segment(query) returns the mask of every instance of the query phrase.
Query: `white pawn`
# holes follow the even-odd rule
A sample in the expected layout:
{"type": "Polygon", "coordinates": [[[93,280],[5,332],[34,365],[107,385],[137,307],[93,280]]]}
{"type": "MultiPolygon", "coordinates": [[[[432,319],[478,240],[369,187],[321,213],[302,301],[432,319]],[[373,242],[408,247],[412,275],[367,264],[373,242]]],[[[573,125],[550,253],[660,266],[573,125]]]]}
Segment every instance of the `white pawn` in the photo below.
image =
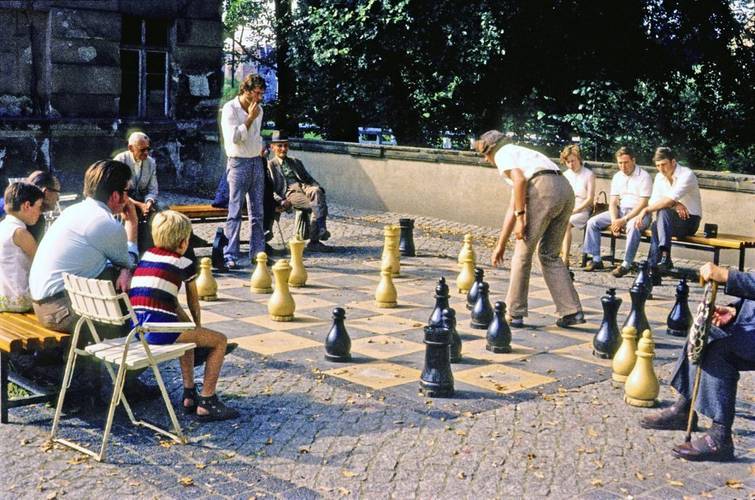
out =
{"type": "Polygon", "coordinates": [[[380,308],[395,308],[397,305],[397,292],[392,280],[392,273],[390,267],[383,267],[381,270],[381,279],[375,293],[376,306],[380,308]]]}
{"type": "Polygon", "coordinates": [[[639,342],[636,354],[637,358],[634,367],[625,382],[625,401],[632,406],[645,407],[651,407],[655,405],[659,392],[659,383],[653,367],[654,349],[654,344],[650,330],[645,330],[639,342]]]}
{"type": "Polygon", "coordinates": [[[304,241],[297,237],[289,241],[289,245],[291,256],[291,272],[288,281],[289,286],[297,288],[305,286],[308,278],[308,274],[305,268],[303,261],[304,241]]]}
{"type": "Polygon", "coordinates": [[[272,283],[272,278],[267,267],[267,255],[263,252],[259,252],[256,256],[257,265],[250,279],[250,291],[254,294],[268,294],[273,292],[272,283]]]}
{"type": "Polygon", "coordinates": [[[200,260],[200,270],[196,282],[197,293],[200,300],[211,301],[217,300],[217,294],[218,286],[216,281],[211,272],[211,258],[205,257],[200,260]]]}
{"type": "Polygon", "coordinates": [[[291,269],[287,260],[282,259],[275,264],[272,269],[275,279],[275,288],[273,293],[268,302],[268,311],[270,316],[273,321],[279,321],[283,322],[292,321],[294,317],[295,307],[295,302],[290,292],[288,282],[291,269]]]}
{"type": "Polygon", "coordinates": [[[463,244],[460,252],[458,256],[458,263],[462,266],[468,256],[471,257],[473,269],[476,265],[476,255],[472,245],[473,241],[473,237],[471,233],[467,233],[464,237],[463,244]]]}

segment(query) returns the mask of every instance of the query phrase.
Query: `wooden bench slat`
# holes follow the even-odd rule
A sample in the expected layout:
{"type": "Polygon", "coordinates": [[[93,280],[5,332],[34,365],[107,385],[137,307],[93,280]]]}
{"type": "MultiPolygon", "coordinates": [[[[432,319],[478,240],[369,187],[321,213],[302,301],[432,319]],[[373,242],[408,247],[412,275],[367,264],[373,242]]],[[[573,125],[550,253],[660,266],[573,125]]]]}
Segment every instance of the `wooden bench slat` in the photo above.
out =
{"type": "Polygon", "coordinates": [[[25,313],[0,313],[0,349],[7,352],[15,352],[19,350],[29,349],[33,349],[41,347],[51,347],[57,345],[70,336],[66,333],[53,331],[40,325],[33,314],[25,313]]]}

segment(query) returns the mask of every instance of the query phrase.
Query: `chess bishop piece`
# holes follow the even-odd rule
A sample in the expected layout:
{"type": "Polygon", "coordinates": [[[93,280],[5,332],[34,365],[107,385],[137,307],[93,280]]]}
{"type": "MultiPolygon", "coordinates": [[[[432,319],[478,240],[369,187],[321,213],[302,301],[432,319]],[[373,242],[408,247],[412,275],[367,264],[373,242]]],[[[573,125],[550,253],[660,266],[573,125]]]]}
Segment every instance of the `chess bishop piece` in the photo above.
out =
{"type": "Polygon", "coordinates": [[[347,362],[351,360],[350,350],[351,348],[351,341],[344,323],[345,317],[345,310],[339,307],[332,310],[332,317],[333,321],[325,342],[325,351],[326,349],[325,359],[329,361],[338,362],[347,362]]]}
{"type": "Polygon", "coordinates": [[[413,237],[414,219],[400,218],[399,221],[400,234],[399,249],[400,256],[410,256],[412,257],[416,255],[413,237]]]}
{"type": "Polygon", "coordinates": [[[451,363],[457,363],[461,361],[462,357],[461,350],[462,352],[462,340],[456,329],[456,314],[454,309],[449,307],[443,310],[442,315],[442,327],[449,331],[449,357],[451,363]]]}
{"type": "Polygon", "coordinates": [[[659,392],[659,383],[653,367],[654,349],[655,345],[650,330],[645,330],[643,333],[637,349],[637,359],[634,367],[625,382],[625,402],[633,406],[644,407],[651,407],[655,405],[659,392]]]}
{"type": "Polygon", "coordinates": [[[196,282],[197,293],[200,300],[211,301],[217,300],[217,294],[218,286],[216,281],[211,272],[211,258],[205,257],[200,260],[200,270],[196,282]]]}
{"type": "MultiPolygon", "coordinates": [[[[645,304],[647,296],[647,289],[641,285],[635,285],[630,289],[631,303],[631,309],[622,327],[632,326],[635,330],[635,332],[639,332],[650,329],[650,327],[645,312],[645,304]]],[[[639,340],[639,333],[637,333],[639,340]]]]}
{"type": "Polygon", "coordinates": [[[505,319],[506,306],[505,303],[499,301],[495,303],[494,316],[487,331],[486,340],[486,350],[496,353],[509,353],[512,351],[511,344],[511,331],[505,319]]]}
{"type": "Polygon", "coordinates": [[[476,260],[476,255],[472,245],[473,241],[473,237],[471,233],[466,233],[463,239],[463,244],[460,252],[458,256],[458,263],[462,266],[467,257],[471,257],[472,262],[474,267],[476,260]]]}
{"type": "Polygon", "coordinates": [[[652,299],[652,295],[653,285],[652,281],[650,277],[650,267],[647,261],[643,261],[640,265],[639,271],[633,283],[633,287],[636,286],[644,288],[646,291],[646,299],[652,299]]]}
{"type": "Polygon", "coordinates": [[[606,359],[612,358],[618,349],[621,343],[621,336],[617,322],[617,314],[623,299],[616,297],[616,289],[611,287],[601,299],[601,303],[603,308],[603,318],[599,329],[596,333],[593,339],[593,355],[599,358],[606,359]]]}
{"type": "Polygon", "coordinates": [[[612,360],[612,381],[619,383],[624,383],[634,367],[636,359],[637,335],[634,327],[623,327],[621,336],[622,338],[622,343],[612,360]]]}
{"type": "Polygon", "coordinates": [[[424,326],[425,335],[424,342],[426,346],[425,363],[420,379],[420,388],[426,397],[451,397],[454,393],[454,382],[449,355],[450,333],[448,329],[442,327],[424,326]]]}
{"type": "Polygon", "coordinates": [[[667,319],[667,334],[675,336],[686,337],[692,324],[692,315],[688,304],[689,288],[686,281],[683,277],[679,282],[676,288],[676,301],[667,319]]]}
{"type": "Polygon", "coordinates": [[[461,270],[457,278],[457,289],[459,293],[467,294],[471,288],[474,282],[474,262],[471,255],[467,255],[461,266],[461,270]]]}
{"type": "Polygon", "coordinates": [[[308,275],[303,262],[303,255],[305,242],[301,239],[295,238],[289,241],[289,247],[291,255],[290,266],[291,264],[291,272],[287,283],[293,288],[305,287],[308,275]]]}
{"type": "Polygon", "coordinates": [[[428,320],[428,326],[441,328],[442,324],[442,310],[449,307],[449,288],[443,276],[438,280],[438,284],[435,289],[435,300],[436,300],[434,308],[428,320]]]}
{"type": "Polygon", "coordinates": [[[270,316],[273,321],[287,322],[293,320],[295,309],[295,302],[290,292],[288,282],[291,268],[287,260],[281,259],[272,267],[275,283],[274,291],[268,302],[268,311],[270,316]]]}
{"type": "Polygon", "coordinates": [[[217,227],[212,246],[211,259],[212,267],[220,271],[227,271],[227,267],[225,265],[223,250],[228,243],[228,240],[224,233],[223,227],[217,227]]]}
{"type": "Polygon", "coordinates": [[[487,329],[493,319],[493,311],[489,299],[489,284],[483,281],[478,288],[478,295],[477,300],[471,312],[471,320],[470,327],[477,329],[487,329]]]}
{"type": "Polygon", "coordinates": [[[466,307],[468,310],[472,310],[477,300],[478,295],[479,291],[479,285],[483,282],[484,278],[484,270],[477,266],[474,270],[474,282],[471,287],[467,295],[467,300],[466,307]]]}
{"type": "Polygon", "coordinates": [[[395,308],[397,305],[397,292],[392,280],[391,266],[381,268],[381,279],[376,290],[375,295],[376,306],[379,308],[395,308]]]}
{"type": "Polygon", "coordinates": [[[272,282],[272,277],[271,277],[267,267],[267,255],[263,251],[256,254],[256,267],[250,279],[250,292],[254,294],[266,294],[273,293],[272,282]]]}

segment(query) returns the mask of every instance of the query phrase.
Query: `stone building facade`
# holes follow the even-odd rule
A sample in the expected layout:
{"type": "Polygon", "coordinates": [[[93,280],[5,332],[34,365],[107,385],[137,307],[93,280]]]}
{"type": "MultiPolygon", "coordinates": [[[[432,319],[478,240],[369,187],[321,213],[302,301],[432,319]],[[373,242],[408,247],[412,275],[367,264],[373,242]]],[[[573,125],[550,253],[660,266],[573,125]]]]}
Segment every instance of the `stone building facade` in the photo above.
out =
{"type": "Polygon", "coordinates": [[[203,190],[211,190],[223,168],[218,145],[217,115],[223,83],[223,28],[221,20],[222,0],[0,0],[0,178],[21,176],[36,168],[51,168],[60,175],[66,191],[76,191],[81,184],[83,170],[94,161],[109,157],[126,147],[126,138],[132,130],[142,130],[152,138],[162,188],[196,190],[196,180],[204,181],[203,190]]]}

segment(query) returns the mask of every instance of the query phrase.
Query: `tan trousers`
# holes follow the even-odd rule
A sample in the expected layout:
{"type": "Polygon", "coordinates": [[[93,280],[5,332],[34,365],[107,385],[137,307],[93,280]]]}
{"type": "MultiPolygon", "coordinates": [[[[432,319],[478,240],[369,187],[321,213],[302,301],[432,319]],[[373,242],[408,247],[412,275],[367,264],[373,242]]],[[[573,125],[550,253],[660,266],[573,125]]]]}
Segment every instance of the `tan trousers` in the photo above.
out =
{"type": "Polygon", "coordinates": [[[567,269],[559,255],[562,243],[575,202],[573,192],[567,180],[561,175],[541,175],[528,182],[526,206],[527,221],[524,240],[516,240],[512,257],[509,288],[506,300],[509,315],[516,317],[527,316],[528,304],[527,300],[533,253],[538,249],[538,254],[544,279],[560,316],[564,316],[582,310],[580,301],[567,269]]]}

